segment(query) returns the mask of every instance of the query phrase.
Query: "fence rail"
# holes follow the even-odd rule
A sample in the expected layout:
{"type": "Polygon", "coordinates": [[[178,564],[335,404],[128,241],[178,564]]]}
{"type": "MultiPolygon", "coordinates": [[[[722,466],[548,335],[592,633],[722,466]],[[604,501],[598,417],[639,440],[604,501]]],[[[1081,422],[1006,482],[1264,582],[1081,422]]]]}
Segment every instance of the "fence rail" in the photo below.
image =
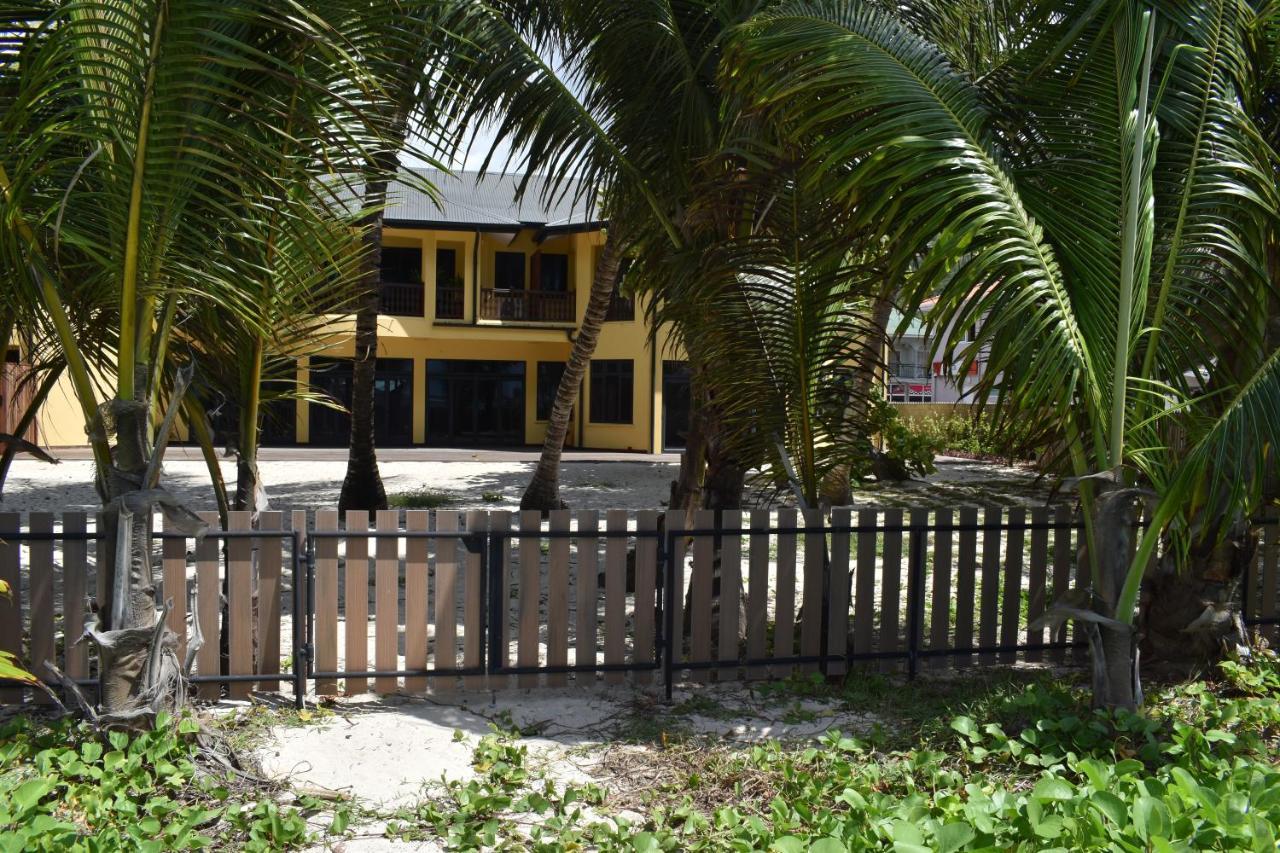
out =
{"type": "MultiPolygon", "coordinates": [[[[840,675],[856,664],[907,670],[1024,661],[1064,662],[1078,644],[1066,628],[1049,633],[1028,627],[1056,597],[1079,580],[1080,527],[1065,508],[925,510],[888,509],[833,510],[831,519],[794,510],[712,513],[662,520],[658,512],[528,512],[386,511],[370,522],[364,513],[262,512],[255,528],[248,513],[231,513],[227,531],[216,530],[198,542],[178,533],[158,531],[156,572],[182,656],[197,620],[205,643],[197,652],[194,680],[199,698],[243,697],[256,687],[288,685],[300,703],[310,684],[319,695],[550,686],[595,683],[673,684],[682,673],[694,681],[780,678],[801,671],[840,675]]],[[[93,684],[98,661],[80,637],[90,598],[101,591],[99,523],[85,514],[0,513],[0,576],[16,591],[11,601],[0,601],[0,647],[38,665],[48,659],[82,683],[93,684]]],[[[1280,547],[1275,520],[1258,525],[1256,554],[1244,586],[1245,619],[1276,635],[1280,547]]],[[[42,697],[12,686],[0,688],[0,703],[42,697]]]]}

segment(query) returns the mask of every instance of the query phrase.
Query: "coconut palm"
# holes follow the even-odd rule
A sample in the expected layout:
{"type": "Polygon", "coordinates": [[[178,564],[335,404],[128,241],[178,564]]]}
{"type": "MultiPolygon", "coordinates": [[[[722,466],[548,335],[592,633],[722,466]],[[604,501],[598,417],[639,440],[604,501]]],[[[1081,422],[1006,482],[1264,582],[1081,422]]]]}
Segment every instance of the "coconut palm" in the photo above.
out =
{"type": "Polygon", "coordinates": [[[1060,612],[1082,621],[1095,650],[1095,699],[1102,705],[1131,707],[1140,702],[1134,630],[1139,595],[1158,545],[1165,544],[1161,567],[1185,570],[1204,546],[1219,543],[1254,510],[1267,445],[1280,438],[1280,353],[1267,341],[1261,319],[1274,289],[1262,272],[1262,241],[1277,208],[1270,156],[1241,100],[1253,84],[1243,45],[1258,21],[1248,4],[1220,2],[1043,2],[1027,17],[997,71],[976,77],[956,68],[940,48],[912,28],[911,19],[858,2],[795,2],[761,15],[738,32],[726,63],[727,84],[810,152],[810,190],[843,201],[855,227],[872,226],[892,245],[891,272],[906,279],[910,301],[938,295],[929,326],[956,332],[949,345],[964,360],[989,359],[980,392],[998,393],[1007,412],[1053,423],[1065,439],[1084,505],[1092,584],[1060,612]],[[1152,493],[1151,522],[1130,555],[1136,499],[1152,493]]]}
{"type": "MultiPolygon", "coordinates": [[[[684,213],[694,204],[707,160],[719,152],[734,117],[722,113],[716,78],[720,46],[725,34],[766,3],[723,0],[671,3],[632,2],[613,4],[605,17],[596,3],[565,0],[537,5],[516,23],[500,15],[492,23],[512,47],[499,55],[464,60],[483,70],[482,80],[459,109],[469,123],[493,119],[499,139],[508,139],[517,155],[504,166],[516,171],[548,173],[550,192],[566,192],[570,176],[597,196],[603,216],[611,222],[610,235],[624,234],[626,243],[603,256],[611,259],[623,250],[637,258],[686,251],[694,225],[684,213]]],[[[594,311],[581,329],[559,388],[540,460],[521,506],[546,510],[558,507],[558,462],[578,389],[599,333],[594,311]]],[[[589,305],[606,305],[617,283],[613,262],[597,267],[589,305]]],[[[707,460],[701,444],[687,450],[681,480],[695,485],[683,497],[695,494],[707,460]]],[[[735,470],[740,494],[741,468],[727,463],[723,470],[735,470]]],[[[628,274],[628,281],[642,287],[646,277],[628,274]]],[[[697,347],[689,346],[689,358],[697,363],[697,347]]]]}
{"type": "MultiPolygon", "coordinates": [[[[314,178],[327,171],[345,175],[364,168],[384,129],[365,112],[376,91],[330,22],[350,13],[341,2],[297,3],[260,0],[88,0],[76,3],[31,2],[4,26],[18,60],[2,65],[5,103],[0,129],[0,270],[20,303],[41,316],[56,338],[88,430],[105,517],[104,597],[89,635],[99,648],[102,673],[100,698],[106,723],[144,722],[182,697],[182,669],[155,595],[150,534],[152,508],[159,506],[182,528],[198,534],[203,527],[160,486],[160,463],[192,370],[173,371],[172,349],[190,309],[210,302],[248,328],[264,321],[251,288],[261,251],[241,256],[225,251],[224,234],[262,247],[273,238],[261,211],[303,212],[335,209],[332,189],[314,178]],[[298,140],[308,141],[306,156],[280,156],[298,140]]],[[[218,369],[196,357],[188,363],[202,370],[218,369]]]]}

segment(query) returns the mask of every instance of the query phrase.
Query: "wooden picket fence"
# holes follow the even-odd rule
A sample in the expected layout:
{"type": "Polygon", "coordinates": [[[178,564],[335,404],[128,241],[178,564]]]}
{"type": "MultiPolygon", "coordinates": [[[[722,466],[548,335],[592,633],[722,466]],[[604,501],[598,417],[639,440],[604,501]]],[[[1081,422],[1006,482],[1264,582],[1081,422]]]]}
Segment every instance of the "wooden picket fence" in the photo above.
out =
{"type": "MultiPolygon", "coordinates": [[[[195,655],[194,681],[201,699],[246,698],[255,688],[327,695],[549,686],[781,678],[802,671],[838,675],[855,666],[916,669],[1033,662],[1067,663],[1080,652],[1066,628],[1054,634],[1027,628],[1058,595],[1078,582],[1080,533],[1067,508],[926,510],[836,509],[829,520],[791,510],[695,514],[690,523],[672,518],[662,531],[658,512],[595,511],[539,513],[425,511],[360,514],[263,512],[255,526],[248,513],[231,513],[228,528],[196,541],[171,532],[158,538],[157,580],[183,658],[196,620],[205,641],[195,655]]],[[[17,593],[0,604],[0,647],[36,664],[51,660],[70,676],[91,683],[97,664],[89,644],[79,642],[91,596],[100,593],[98,521],[83,514],[0,513],[0,575],[17,593]]],[[[1277,523],[1259,525],[1257,557],[1245,585],[1246,618],[1273,635],[1280,619],[1277,523]]],[[[0,687],[0,701],[21,701],[23,689],[0,687]]]]}

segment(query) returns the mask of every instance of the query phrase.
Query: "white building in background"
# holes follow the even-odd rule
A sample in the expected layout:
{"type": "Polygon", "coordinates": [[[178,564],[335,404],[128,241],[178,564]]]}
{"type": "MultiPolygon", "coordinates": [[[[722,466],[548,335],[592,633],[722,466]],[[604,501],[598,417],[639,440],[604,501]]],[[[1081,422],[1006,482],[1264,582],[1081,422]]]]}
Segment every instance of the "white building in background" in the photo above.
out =
{"type": "MultiPolygon", "coordinates": [[[[886,395],[890,402],[904,404],[972,404],[977,402],[972,389],[986,372],[986,358],[983,354],[972,364],[967,372],[962,371],[960,358],[946,359],[942,340],[932,340],[927,337],[923,320],[920,316],[908,323],[901,313],[893,310],[888,327],[886,395]]],[[[930,300],[922,306],[922,314],[927,315],[933,304],[930,300]]]]}

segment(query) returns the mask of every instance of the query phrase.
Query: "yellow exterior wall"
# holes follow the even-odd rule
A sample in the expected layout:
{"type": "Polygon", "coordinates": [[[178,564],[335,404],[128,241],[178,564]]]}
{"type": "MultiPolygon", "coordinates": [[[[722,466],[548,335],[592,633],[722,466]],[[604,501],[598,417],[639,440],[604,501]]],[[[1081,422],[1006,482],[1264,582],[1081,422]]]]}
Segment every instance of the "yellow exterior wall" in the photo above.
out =
{"type": "MultiPolygon", "coordinates": [[[[482,233],[388,228],[383,232],[386,247],[421,248],[426,317],[380,316],[378,357],[414,360],[412,441],[423,444],[427,436],[426,411],[427,360],[437,359],[519,361],[525,364],[525,444],[540,445],[545,436],[546,423],[536,419],[537,365],[539,361],[566,362],[587,304],[596,258],[604,238],[600,231],[560,235],[538,243],[530,228],[517,233],[482,233]],[[479,290],[493,286],[496,252],[517,250],[526,254],[526,288],[530,287],[534,251],[569,254],[569,273],[576,315],[573,323],[503,322],[478,318],[476,299],[479,290]],[[455,247],[464,283],[464,309],[461,321],[435,318],[436,248],[455,247]]],[[[591,411],[589,371],[566,444],[585,448],[645,451],[661,450],[661,379],[661,353],[655,361],[649,344],[643,307],[637,304],[634,321],[605,323],[594,359],[630,359],[633,363],[633,419],[631,424],[579,423],[583,413],[591,411]]],[[[329,340],[315,355],[326,357],[352,357],[354,322],[348,319],[333,324],[329,340]]],[[[299,403],[296,425],[299,444],[308,442],[308,403],[299,403]]],[[[305,359],[299,366],[299,380],[308,379],[305,359]]]]}

